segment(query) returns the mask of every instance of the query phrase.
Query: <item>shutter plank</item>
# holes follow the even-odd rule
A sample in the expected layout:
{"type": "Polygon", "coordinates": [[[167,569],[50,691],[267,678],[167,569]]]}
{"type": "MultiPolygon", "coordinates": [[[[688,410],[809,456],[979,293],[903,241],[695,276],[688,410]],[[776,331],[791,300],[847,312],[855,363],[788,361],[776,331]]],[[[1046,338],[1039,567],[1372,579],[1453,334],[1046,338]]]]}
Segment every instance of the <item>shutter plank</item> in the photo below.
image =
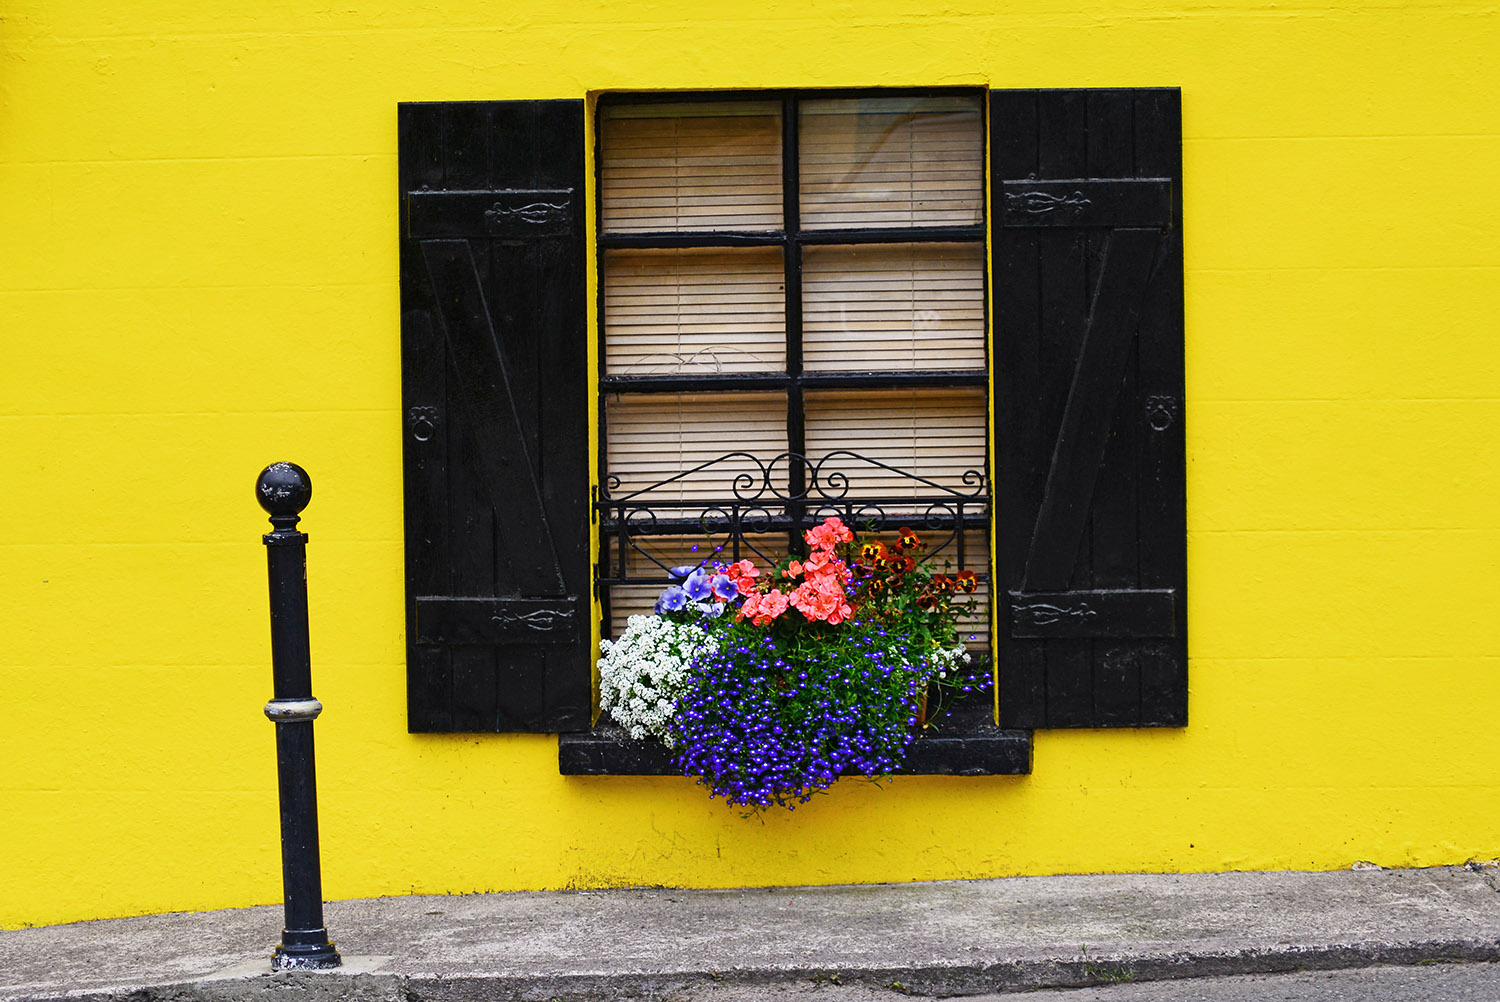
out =
{"type": "MultiPolygon", "coordinates": [[[[1040,429],[1044,441],[1061,425],[1088,316],[1089,295],[1093,285],[1088,231],[1077,228],[1049,228],[1040,233],[1043,325],[1040,345],[1042,368],[1040,429]]],[[[1039,126],[1039,171],[1043,178],[1077,178],[1087,174],[1087,91],[1044,91],[1038,96],[1039,126]]],[[[1057,639],[1042,646],[1045,663],[1046,719],[1086,719],[1092,716],[1092,645],[1088,639],[1057,639]]],[[[1083,539],[1070,554],[1070,565],[1076,560],[1076,572],[1067,572],[1059,591],[1071,580],[1079,587],[1089,587],[1089,540],[1083,539]]],[[[1040,448],[1035,457],[1042,480],[1032,497],[1045,502],[1050,450],[1040,448]]],[[[1021,587],[1028,590],[1038,586],[1027,581],[1023,570],[1021,587]]]]}
{"type": "MultiPolygon", "coordinates": [[[[1137,423],[1128,416],[1111,421],[1101,457],[1089,518],[1091,580],[1095,589],[1129,589],[1139,587],[1137,512],[1137,423]]],[[[1114,633],[1106,617],[1097,622],[1098,630],[1093,646],[1094,721],[1103,725],[1131,725],[1140,717],[1140,673],[1134,633],[1114,633]],[[1115,642],[1114,637],[1132,638],[1124,642],[1115,642]]],[[[1092,91],[1088,97],[1089,116],[1087,168],[1090,177],[1128,178],[1134,171],[1133,99],[1130,91],[1092,91]]],[[[1125,335],[1129,344],[1118,389],[1121,401],[1136,399],[1137,340],[1132,330],[1125,335]]],[[[1160,185],[1157,216],[1141,224],[1122,216],[1114,226],[1147,226],[1157,231],[1170,221],[1170,184],[1160,185]]],[[[1109,239],[1105,230],[1090,234],[1091,247],[1098,256],[1104,253],[1109,239]]],[[[1127,189],[1148,182],[1126,181],[1127,189]]],[[[1139,597],[1133,607],[1144,606],[1139,597]]]]}
{"type": "MultiPolygon", "coordinates": [[[[1140,653],[1142,724],[1180,726],[1187,724],[1187,676],[1185,491],[1183,271],[1181,185],[1175,185],[1171,228],[1163,235],[1151,288],[1138,328],[1139,382],[1136,399],[1139,452],[1139,581],[1144,588],[1173,587],[1177,592],[1177,628],[1171,640],[1142,646],[1140,653]]],[[[1149,90],[1136,94],[1134,139],[1136,170],[1142,175],[1181,177],[1180,94],[1173,90],[1149,90]]]]}
{"type": "MultiPolygon", "coordinates": [[[[996,458],[994,525],[997,557],[995,595],[998,603],[1008,602],[1009,590],[1021,586],[1019,571],[1023,568],[1046,471],[1043,462],[1025,445],[1039,437],[1040,412],[1033,394],[1018,392],[1021,387],[1041,387],[1041,300],[1038,232],[1034,230],[997,231],[994,249],[994,333],[992,383],[998,426],[992,430],[992,453],[996,458]]],[[[1010,615],[1001,604],[993,611],[997,627],[996,669],[997,711],[1001,720],[1043,720],[1046,712],[1046,652],[1040,644],[1014,643],[1004,626],[1010,615]]],[[[992,190],[1001,191],[1002,179],[1034,176],[1038,169],[1038,115],[1036,94],[1030,91],[993,91],[990,100],[990,123],[992,190]]]]}
{"type": "MultiPolygon", "coordinates": [[[[403,295],[402,347],[404,439],[404,510],[407,544],[406,578],[407,596],[444,591],[449,585],[448,552],[450,538],[447,472],[447,422],[442,418],[447,395],[445,346],[425,300],[403,295]]],[[[425,731],[451,730],[452,672],[448,649],[410,644],[407,653],[413,663],[408,672],[408,703],[411,729],[425,731]]],[[[403,183],[412,186],[440,186],[443,182],[443,122],[434,116],[398,115],[398,146],[405,153],[403,183]]],[[[421,260],[403,252],[401,260],[401,284],[403,291],[422,287],[421,260]]],[[[407,598],[406,629],[408,637],[415,636],[414,602],[407,598]]],[[[402,199],[403,229],[408,205],[402,199]]]]}
{"type": "MultiPolygon", "coordinates": [[[[445,412],[448,433],[446,473],[451,535],[445,556],[447,575],[445,591],[461,594],[485,594],[495,587],[495,534],[493,505],[481,482],[470,474],[484,461],[482,443],[470,427],[460,367],[449,343],[467,329],[463,325],[474,317],[474,308],[453,303],[456,293],[433,281],[432,261],[427,248],[419,244],[419,267],[425,268],[435,327],[442,345],[448,397],[445,412]]],[[[442,119],[443,138],[442,163],[444,188],[472,189],[490,187],[491,118],[486,107],[479,104],[456,105],[442,119]]],[[[451,669],[450,726],[459,731],[494,730],[498,712],[495,652],[487,648],[444,648],[451,669]]],[[[411,643],[417,644],[417,627],[413,621],[411,643]]],[[[467,256],[469,245],[461,243],[467,256]]]]}

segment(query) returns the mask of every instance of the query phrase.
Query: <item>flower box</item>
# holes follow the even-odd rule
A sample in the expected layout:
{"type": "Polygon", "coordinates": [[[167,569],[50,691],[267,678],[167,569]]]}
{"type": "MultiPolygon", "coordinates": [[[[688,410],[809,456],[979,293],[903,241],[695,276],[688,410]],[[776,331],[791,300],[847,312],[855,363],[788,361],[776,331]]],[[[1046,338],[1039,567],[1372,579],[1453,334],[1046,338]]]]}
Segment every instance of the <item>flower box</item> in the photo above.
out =
{"type": "MultiPolygon", "coordinates": [[[[902,772],[909,749],[923,727],[923,704],[930,687],[940,699],[975,689],[956,626],[978,584],[973,572],[946,574],[925,557],[919,536],[905,527],[891,541],[860,539],[836,517],[831,517],[803,534],[809,551],[763,570],[748,560],[672,568],[673,583],[662,592],[652,616],[633,616],[621,638],[601,644],[601,708],[635,740],[660,743],[643,761],[669,760],[675,770],[695,777],[732,805],[755,809],[802,804],[844,775],[886,776],[902,772]]],[[[1008,747],[1010,772],[1018,756],[1008,747]]]]}

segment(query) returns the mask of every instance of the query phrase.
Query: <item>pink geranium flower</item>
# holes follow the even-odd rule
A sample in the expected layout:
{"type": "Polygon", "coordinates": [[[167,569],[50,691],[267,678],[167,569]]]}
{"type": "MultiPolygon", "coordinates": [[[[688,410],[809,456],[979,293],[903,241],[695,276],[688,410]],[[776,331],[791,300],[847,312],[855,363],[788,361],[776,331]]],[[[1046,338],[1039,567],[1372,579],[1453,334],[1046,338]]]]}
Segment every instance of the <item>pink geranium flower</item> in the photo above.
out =
{"type": "Polygon", "coordinates": [[[758,591],[758,584],[754,579],[760,575],[759,569],[748,559],[742,559],[724,567],[723,572],[735,586],[740,595],[749,595],[758,591]]]}
{"type": "Polygon", "coordinates": [[[832,551],[837,543],[853,541],[853,534],[842,522],[837,516],[829,516],[823,523],[808,530],[804,533],[804,539],[811,546],[832,551]]]}
{"type": "Polygon", "coordinates": [[[786,611],[789,604],[787,596],[782,594],[779,589],[774,588],[765,594],[751,593],[739,609],[738,618],[749,618],[757,626],[768,625],[786,611]]]}

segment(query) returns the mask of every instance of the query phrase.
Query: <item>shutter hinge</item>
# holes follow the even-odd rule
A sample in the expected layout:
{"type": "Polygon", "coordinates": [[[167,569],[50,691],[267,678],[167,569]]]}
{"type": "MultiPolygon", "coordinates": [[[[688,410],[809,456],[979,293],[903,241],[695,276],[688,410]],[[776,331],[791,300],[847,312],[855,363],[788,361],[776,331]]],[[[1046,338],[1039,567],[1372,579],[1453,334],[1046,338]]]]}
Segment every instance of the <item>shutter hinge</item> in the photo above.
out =
{"type": "Polygon", "coordinates": [[[596,601],[602,599],[602,591],[600,583],[601,569],[601,563],[597,561],[593,564],[591,581],[592,583],[592,591],[593,597],[596,601]]]}
{"type": "Polygon", "coordinates": [[[599,486],[595,484],[590,487],[590,523],[595,525],[598,521],[599,486]]]}

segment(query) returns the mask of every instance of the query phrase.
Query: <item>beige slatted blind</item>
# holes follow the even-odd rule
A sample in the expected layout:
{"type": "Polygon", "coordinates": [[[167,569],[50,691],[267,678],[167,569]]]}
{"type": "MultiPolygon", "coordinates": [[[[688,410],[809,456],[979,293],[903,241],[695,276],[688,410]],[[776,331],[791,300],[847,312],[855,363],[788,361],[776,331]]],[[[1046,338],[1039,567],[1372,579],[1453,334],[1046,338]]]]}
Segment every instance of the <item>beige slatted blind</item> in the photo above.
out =
{"type": "Polygon", "coordinates": [[[783,227],[781,122],[778,102],[718,102],[708,103],[611,105],[602,110],[601,214],[604,233],[721,230],[770,231],[783,227]]]}
{"type": "MultiPolygon", "coordinates": [[[[696,537],[690,540],[683,537],[639,537],[636,544],[668,567],[699,563],[713,551],[707,537],[696,537]]],[[[615,585],[610,588],[610,619],[611,635],[618,636],[624,631],[629,616],[651,611],[664,585],[615,585]]],[[[649,577],[666,576],[664,571],[634,547],[626,547],[626,564],[628,576],[649,577]]],[[[618,571],[618,554],[612,550],[609,555],[614,561],[609,565],[611,574],[618,571]]],[[[611,539],[611,547],[617,544],[611,539]]]]}
{"type": "MultiPolygon", "coordinates": [[[[971,570],[980,575],[980,585],[974,589],[974,605],[968,615],[959,618],[959,638],[972,654],[990,654],[990,534],[982,529],[971,529],[963,535],[963,568],[956,563],[947,571],[971,570]]],[[[940,568],[944,567],[944,556],[958,553],[951,545],[933,561],[940,568]]]]}
{"type": "Polygon", "coordinates": [[[803,101],[799,124],[800,204],[801,224],[804,229],[833,228],[963,225],[983,222],[983,161],[981,110],[978,99],[964,97],[878,98],[803,101]]]}
{"type": "Polygon", "coordinates": [[[985,368],[984,280],[985,274],[984,247],[977,244],[871,244],[844,246],[809,246],[804,250],[802,283],[804,366],[807,371],[901,371],[985,368]]]}
{"type": "MultiPolygon", "coordinates": [[[[951,490],[973,490],[963,482],[965,471],[985,472],[987,409],[984,388],[942,389],[810,390],[805,395],[807,455],[818,458],[836,450],[847,450],[918,475],[951,490]]],[[[840,469],[849,476],[852,496],[910,496],[933,493],[932,487],[854,460],[840,460],[823,465],[824,473],[840,469]]]]}
{"type": "Polygon", "coordinates": [[[785,297],[783,256],[779,248],[609,250],[604,255],[603,294],[606,374],[625,376],[767,372],[785,372],[785,297]]]}
{"type": "Polygon", "coordinates": [[[651,498],[661,500],[708,496],[731,498],[735,473],[759,474],[753,462],[739,460],[697,473],[687,473],[699,465],[731,452],[747,452],[765,461],[787,450],[786,395],[779,392],[665,393],[616,395],[606,399],[607,470],[621,482],[609,492],[617,497],[685,473],[682,479],[652,492],[651,498]]]}

